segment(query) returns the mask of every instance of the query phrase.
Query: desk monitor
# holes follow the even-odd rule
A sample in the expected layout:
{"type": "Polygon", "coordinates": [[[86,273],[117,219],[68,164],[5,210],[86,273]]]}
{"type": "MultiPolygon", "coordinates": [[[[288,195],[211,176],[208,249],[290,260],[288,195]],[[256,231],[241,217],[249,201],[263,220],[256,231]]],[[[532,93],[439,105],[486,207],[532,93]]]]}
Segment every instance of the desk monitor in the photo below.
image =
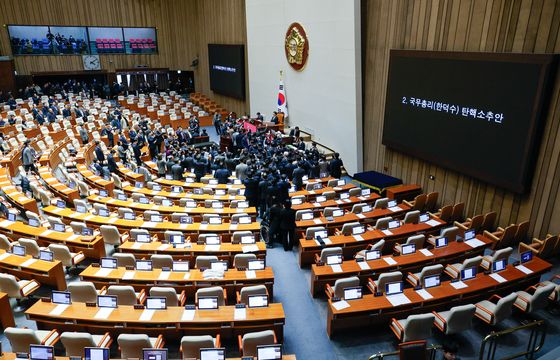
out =
{"type": "Polygon", "coordinates": [[[170,207],[174,205],[172,200],[167,199],[163,199],[161,202],[162,206],[170,207]]]}
{"type": "Polygon", "coordinates": [[[109,360],[110,353],[109,348],[88,347],[84,347],[84,359],[87,360],[109,360]]]}
{"type": "Polygon", "coordinates": [[[139,203],[142,204],[149,204],[149,199],[146,197],[140,197],[139,199],[139,203]]]}
{"type": "Polygon", "coordinates": [[[322,189],[323,185],[320,183],[316,183],[314,184],[313,185],[313,190],[317,190],[322,189]]]}
{"type": "Polygon", "coordinates": [[[9,212],[7,214],[7,220],[13,222],[15,222],[17,219],[17,215],[15,213],[9,212]]]}
{"type": "Polygon", "coordinates": [[[355,235],[359,235],[365,233],[365,226],[361,225],[357,226],[354,226],[352,229],[352,234],[355,235]]]}
{"type": "Polygon", "coordinates": [[[440,276],[438,275],[431,275],[433,276],[428,276],[424,278],[424,288],[429,288],[437,286],[441,285],[440,284],[440,276]]]}
{"type": "Polygon", "coordinates": [[[189,216],[181,216],[179,219],[179,223],[182,224],[192,224],[193,222],[193,218],[189,216]]]}
{"type": "Polygon", "coordinates": [[[182,272],[188,272],[189,270],[189,262],[187,261],[173,261],[172,269],[173,271],[182,272]]]}
{"type": "Polygon", "coordinates": [[[528,262],[532,260],[533,256],[533,255],[532,251],[521,252],[520,259],[522,264],[528,262]]]}
{"type": "Polygon", "coordinates": [[[67,291],[59,291],[53,290],[51,294],[51,302],[54,304],[59,304],[70,305],[71,303],[71,293],[67,291]]]}
{"type": "Polygon", "coordinates": [[[256,241],[255,236],[253,235],[243,235],[240,240],[241,244],[254,244],[256,241]]]}
{"type": "Polygon", "coordinates": [[[268,307],[268,296],[266,295],[252,295],[248,296],[248,306],[249,308],[253,308],[268,307]]]}
{"type": "Polygon", "coordinates": [[[298,198],[294,198],[292,199],[291,200],[291,204],[294,205],[298,205],[302,204],[303,200],[304,199],[298,198]]]}
{"type": "Polygon", "coordinates": [[[135,214],[133,213],[126,212],[125,214],[124,212],[124,219],[127,220],[135,220],[136,218],[135,214]]]}
{"type": "Polygon", "coordinates": [[[191,200],[187,200],[189,201],[186,201],[185,206],[187,208],[196,208],[197,206],[197,205],[196,201],[191,200]]]}
{"type": "Polygon", "coordinates": [[[226,358],[225,352],[225,348],[201,348],[200,351],[200,360],[225,360],[226,358]]]}
{"type": "Polygon", "coordinates": [[[249,224],[253,221],[251,221],[251,217],[249,216],[243,216],[238,218],[238,223],[241,224],[249,224]]]}
{"type": "Polygon", "coordinates": [[[388,205],[387,205],[389,208],[397,206],[397,201],[395,200],[390,200],[389,202],[388,200],[388,205]]]}
{"type": "Polygon", "coordinates": [[[243,188],[238,190],[238,195],[240,196],[244,196],[245,194],[245,189],[243,188]]]}
{"type": "Polygon", "coordinates": [[[143,182],[136,181],[135,183],[135,187],[138,188],[143,188],[144,185],[143,182]]]}
{"type": "Polygon", "coordinates": [[[430,218],[429,214],[427,214],[423,213],[425,214],[420,214],[419,217],[419,222],[422,223],[430,220],[430,218]]]}
{"type": "Polygon", "coordinates": [[[97,298],[97,305],[98,307],[109,308],[117,308],[118,304],[118,297],[115,295],[98,295],[97,298]]]}
{"type": "Polygon", "coordinates": [[[391,282],[393,283],[388,283],[385,285],[385,289],[386,295],[390,295],[399,294],[403,292],[403,283],[401,282],[391,282]]]}
{"type": "Polygon", "coordinates": [[[492,272],[495,273],[501,271],[505,269],[507,265],[507,260],[505,259],[501,259],[492,263],[492,272]]]}
{"type": "Polygon", "coordinates": [[[275,360],[282,359],[282,345],[278,344],[274,345],[261,345],[257,346],[257,360],[275,360]]]}
{"type": "Polygon", "coordinates": [[[371,189],[367,188],[368,189],[362,189],[361,192],[361,196],[369,196],[371,193],[371,189]]]}
{"type": "Polygon", "coordinates": [[[216,189],[215,191],[215,195],[218,196],[222,196],[226,195],[226,190],[224,189],[216,189]]]}
{"type": "Polygon", "coordinates": [[[469,229],[471,230],[466,230],[464,234],[464,239],[465,241],[473,239],[476,237],[476,231],[473,229],[469,229]]]}
{"type": "Polygon", "coordinates": [[[344,210],[340,209],[336,209],[338,210],[333,210],[332,215],[332,217],[339,217],[344,215],[344,210]]]}
{"type": "Polygon", "coordinates": [[[362,207],[362,213],[364,213],[372,211],[372,209],[371,205],[365,205],[363,206],[362,207]]]}
{"type": "Polygon", "coordinates": [[[381,252],[378,250],[367,250],[365,253],[365,260],[367,261],[379,259],[381,256],[381,252]]]}
{"type": "Polygon", "coordinates": [[[444,247],[448,245],[448,241],[446,237],[440,237],[435,239],[435,247],[438,248],[444,247]]]}
{"type": "Polygon", "coordinates": [[[212,207],[212,208],[217,209],[223,208],[223,203],[219,201],[214,201],[211,203],[212,207]]]}
{"type": "Polygon", "coordinates": [[[104,217],[109,217],[110,213],[107,209],[102,208],[98,210],[98,215],[104,217]]]}
{"type": "Polygon", "coordinates": [[[248,263],[248,270],[264,270],[265,268],[265,260],[263,259],[257,259],[253,260],[249,260],[248,263]]]}
{"type": "Polygon", "coordinates": [[[117,194],[117,199],[121,201],[127,201],[128,199],[126,195],[127,194],[119,194],[121,193],[117,194]]]}
{"type": "Polygon", "coordinates": [[[335,255],[328,255],[326,259],[327,266],[328,265],[338,265],[342,263],[342,256],[341,254],[337,254],[335,255]]]}
{"type": "Polygon", "coordinates": [[[185,241],[184,235],[178,234],[174,235],[171,235],[170,238],[170,242],[173,244],[183,244],[185,241]]]}
{"type": "Polygon", "coordinates": [[[171,192],[174,193],[181,193],[183,190],[184,189],[180,186],[172,186],[171,188],[171,192]]]}
{"type": "Polygon", "coordinates": [[[163,222],[163,216],[159,214],[152,214],[150,217],[150,221],[153,222],[163,222]]]}
{"type": "Polygon", "coordinates": [[[71,180],[68,184],[68,188],[69,187],[72,189],[76,189],[76,182],[72,181],[71,180]]]}
{"type": "Polygon", "coordinates": [[[38,345],[30,345],[29,358],[31,360],[53,360],[54,358],[54,347],[52,346],[38,345]]]}
{"type": "Polygon", "coordinates": [[[151,271],[152,269],[152,261],[150,260],[136,260],[136,270],[143,271],[151,271]]]}
{"type": "Polygon", "coordinates": [[[100,261],[100,267],[103,268],[116,269],[117,267],[117,259],[109,257],[102,257],[100,261]]]}
{"type": "Polygon", "coordinates": [[[222,271],[224,272],[228,270],[228,265],[227,261],[214,261],[212,262],[211,263],[211,270],[218,271],[222,271]]]}
{"type": "Polygon", "coordinates": [[[218,297],[216,296],[202,296],[198,297],[198,308],[202,310],[213,310],[218,309],[218,297]]]}
{"type": "Polygon", "coordinates": [[[50,251],[44,250],[40,250],[39,257],[40,260],[48,261],[52,262],[54,259],[54,253],[50,251]]]}
{"type": "Polygon", "coordinates": [[[108,191],[106,190],[101,189],[100,191],[99,189],[99,196],[102,197],[108,197],[108,191]]]}
{"type": "Polygon", "coordinates": [[[81,205],[77,205],[76,208],[76,212],[81,213],[86,213],[87,211],[85,206],[81,205]]]}
{"type": "Polygon", "coordinates": [[[148,296],[146,299],[146,309],[151,310],[165,310],[167,307],[166,302],[167,298],[165,297],[152,297],[148,296]]]}
{"type": "Polygon", "coordinates": [[[209,220],[209,224],[216,225],[218,225],[222,223],[222,221],[221,217],[210,217],[209,220]]]}
{"type": "Polygon", "coordinates": [[[412,254],[416,252],[416,249],[415,244],[409,244],[407,245],[402,245],[401,248],[401,255],[405,255],[412,254]]]}
{"type": "Polygon", "coordinates": [[[311,212],[306,212],[302,214],[301,215],[301,220],[312,220],[314,217],[313,212],[309,211],[311,212]]]}
{"type": "Polygon", "coordinates": [[[136,238],[136,242],[143,243],[147,243],[151,242],[151,238],[149,234],[137,234],[136,238]]]}
{"type": "Polygon", "coordinates": [[[350,196],[350,194],[345,192],[346,193],[340,193],[340,197],[339,195],[340,200],[344,200],[349,198],[350,196]]]}
{"type": "Polygon", "coordinates": [[[82,228],[81,235],[84,236],[92,236],[94,231],[93,230],[92,228],[84,227],[86,228],[82,228]]]}
{"type": "Polygon", "coordinates": [[[327,200],[326,196],[322,195],[318,195],[316,198],[316,202],[319,203],[325,202],[327,200]]]}
{"type": "Polygon", "coordinates": [[[388,225],[388,229],[392,229],[400,227],[400,221],[398,220],[393,220],[389,221],[388,225]]]}
{"type": "Polygon", "coordinates": [[[362,288],[363,287],[360,286],[356,287],[349,287],[344,289],[344,294],[343,296],[344,300],[350,300],[361,299],[363,295],[362,292],[362,288]]]}
{"type": "Polygon", "coordinates": [[[37,219],[33,218],[29,218],[28,221],[28,225],[34,227],[39,227],[40,225],[39,221],[37,219]]]}
{"type": "Polygon", "coordinates": [[[167,360],[168,358],[168,350],[166,349],[161,349],[145,348],[143,349],[142,350],[143,356],[143,360],[167,360]]]}
{"type": "Polygon", "coordinates": [[[161,191],[162,189],[161,185],[157,184],[155,184],[152,186],[152,190],[155,191],[161,191]]]}
{"type": "Polygon", "coordinates": [[[221,242],[219,237],[217,236],[207,236],[206,238],[205,236],[205,241],[206,245],[220,245],[221,242]]]}
{"type": "Polygon", "coordinates": [[[15,246],[12,246],[12,254],[20,256],[25,256],[26,252],[26,250],[24,246],[17,245],[13,245],[15,246]]]}
{"type": "Polygon", "coordinates": [[[472,279],[476,277],[476,267],[472,267],[462,270],[461,271],[461,280],[463,280],[463,281],[472,279]]]}
{"type": "Polygon", "coordinates": [[[66,204],[64,200],[57,200],[56,202],[56,206],[59,208],[64,208],[62,209],[66,208],[66,204]]]}
{"type": "Polygon", "coordinates": [[[65,232],[66,230],[66,228],[64,224],[58,223],[54,223],[53,226],[53,230],[59,232],[65,232]]]}
{"type": "Polygon", "coordinates": [[[201,188],[195,188],[194,190],[193,188],[193,193],[197,195],[202,195],[203,193],[203,189],[201,188]]]}
{"type": "Polygon", "coordinates": [[[234,179],[233,182],[234,185],[241,185],[242,183],[240,179],[234,179]]]}
{"type": "Polygon", "coordinates": [[[346,182],[344,179],[339,179],[337,182],[337,186],[340,187],[345,186],[346,182]]]}
{"type": "Polygon", "coordinates": [[[247,208],[249,207],[249,203],[246,201],[240,201],[237,203],[237,207],[240,208],[247,208]]]}

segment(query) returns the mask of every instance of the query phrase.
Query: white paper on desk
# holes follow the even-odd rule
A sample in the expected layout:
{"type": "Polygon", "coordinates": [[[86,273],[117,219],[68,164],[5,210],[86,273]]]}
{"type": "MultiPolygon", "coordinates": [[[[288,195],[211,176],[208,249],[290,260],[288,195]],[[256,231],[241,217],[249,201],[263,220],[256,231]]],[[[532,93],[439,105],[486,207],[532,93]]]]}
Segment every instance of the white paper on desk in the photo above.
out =
{"type": "Polygon", "coordinates": [[[415,292],[425,300],[428,300],[434,297],[429,293],[429,292],[424,289],[420,289],[415,292]]]}
{"type": "Polygon", "coordinates": [[[312,191],[308,191],[309,194],[315,194],[315,191],[311,190],[312,191]]]}
{"type": "Polygon", "coordinates": [[[3,220],[5,221],[0,222],[0,227],[4,228],[7,227],[13,223],[14,222],[7,220],[3,220]]]}
{"type": "Polygon", "coordinates": [[[238,225],[236,224],[230,224],[229,228],[231,229],[229,230],[237,230],[238,225]]]}
{"type": "Polygon", "coordinates": [[[530,274],[534,272],[530,269],[522,265],[519,265],[514,268],[519,269],[517,270],[521,271],[526,274],[530,274]]]}
{"type": "Polygon", "coordinates": [[[246,308],[235,308],[234,311],[234,320],[245,320],[246,318],[246,308]]]}
{"type": "Polygon", "coordinates": [[[424,255],[428,257],[431,256],[433,256],[433,252],[432,254],[428,249],[420,249],[419,251],[424,255]]]}
{"type": "Polygon", "coordinates": [[[162,251],[167,249],[170,245],[166,244],[164,244],[160,245],[157,249],[158,251],[162,251]]]}
{"type": "Polygon", "coordinates": [[[257,245],[245,245],[241,247],[244,254],[245,253],[255,252],[259,251],[259,249],[257,245]]]}
{"type": "Polygon", "coordinates": [[[52,315],[57,316],[62,314],[69,306],[70,305],[64,304],[58,304],[54,309],[49,312],[49,315],[52,315]]]}
{"type": "Polygon", "coordinates": [[[108,268],[99,268],[95,274],[95,276],[102,277],[108,276],[112,271],[114,269],[108,268]]]}
{"type": "Polygon", "coordinates": [[[360,214],[355,214],[357,218],[358,217],[360,219],[364,219],[366,216],[364,214],[358,213],[360,214]]]}
{"type": "Polygon", "coordinates": [[[4,253],[0,255],[0,261],[5,259],[9,257],[11,254],[9,253],[4,253]]]}
{"type": "Polygon", "coordinates": [[[42,236],[47,236],[52,233],[54,232],[51,230],[45,230],[44,232],[39,235],[42,236]]]}
{"type": "Polygon", "coordinates": [[[367,197],[363,196],[359,196],[358,198],[363,201],[367,200],[367,197]]]}
{"type": "Polygon", "coordinates": [[[316,202],[312,204],[314,205],[312,206],[317,207],[321,207],[321,204],[317,202],[316,202]]]}
{"type": "Polygon", "coordinates": [[[362,271],[363,270],[369,270],[370,268],[367,262],[363,261],[359,261],[361,262],[358,262],[358,264],[362,271]]]}
{"type": "Polygon", "coordinates": [[[94,316],[95,319],[108,319],[111,313],[113,312],[114,308],[100,308],[94,316]]]}
{"type": "Polygon", "coordinates": [[[336,265],[331,265],[331,268],[334,273],[339,273],[343,271],[340,265],[338,264],[334,264],[336,265]]]}
{"type": "Polygon", "coordinates": [[[349,199],[343,199],[342,201],[346,203],[350,203],[352,201],[349,199]]]}
{"type": "Polygon", "coordinates": [[[54,209],[50,212],[57,213],[58,213],[62,211],[63,210],[65,209],[60,208],[56,208],[54,209]]]}
{"type": "Polygon", "coordinates": [[[117,217],[114,217],[110,218],[107,222],[107,223],[112,224],[116,222],[119,218],[117,217]]]}
{"type": "Polygon", "coordinates": [[[183,321],[191,321],[194,319],[195,315],[195,310],[184,310],[181,319],[183,321]]]}
{"type": "Polygon", "coordinates": [[[219,251],[220,249],[220,245],[206,245],[205,247],[205,251],[219,251]]]}
{"type": "Polygon", "coordinates": [[[489,276],[499,283],[502,283],[507,281],[507,279],[506,279],[497,273],[491,273],[489,276]]]}
{"type": "Polygon", "coordinates": [[[457,281],[459,282],[451,282],[450,285],[454,287],[454,288],[458,290],[460,289],[467,288],[468,286],[468,285],[461,281],[457,281]]]}
{"type": "Polygon", "coordinates": [[[389,265],[395,265],[397,264],[397,260],[396,262],[392,257],[382,257],[383,260],[389,265]]]}
{"type": "Polygon", "coordinates": [[[431,219],[431,220],[424,222],[428,225],[433,227],[434,226],[439,226],[440,224],[440,222],[436,220],[431,219]]]}
{"type": "Polygon", "coordinates": [[[179,224],[179,228],[182,229],[187,229],[189,224],[179,224]]]}
{"type": "Polygon", "coordinates": [[[405,295],[401,293],[402,294],[398,294],[386,296],[387,300],[394,306],[398,306],[400,305],[407,304],[411,303],[410,299],[405,295]]]}
{"type": "Polygon", "coordinates": [[[246,278],[249,279],[255,279],[256,277],[256,272],[253,270],[249,270],[245,271],[246,278]]]}
{"type": "Polygon", "coordinates": [[[112,203],[116,200],[112,198],[107,201],[108,203],[112,203]]]}
{"type": "Polygon", "coordinates": [[[313,222],[318,225],[321,224],[322,224],[322,220],[320,219],[313,219],[313,222]]]}
{"type": "Polygon", "coordinates": [[[123,279],[125,280],[129,280],[134,278],[135,274],[135,271],[125,271],[124,276],[123,274],[123,279]]]}
{"type": "Polygon", "coordinates": [[[169,271],[161,271],[158,277],[158,280],[165,280],[169,279],[171,272],[169,271]]]}
{"type": "Polygon", "coordinates": [[[342,200],[336,200],[335,203],[340,205],[341,204],[343,203],[342,200]]]}
{"type": "Polygon", "coordinates": [[[81,235],[74,234],[73,234],[67,238],[67,240],[72,241],[76,240],[81,237],[79,236],[81,235]]]}
{"type": "Polygon", "coordinates": [[[199,226],[199,230],[206,230],[208,228],[208,224],[200,224],[199,226]]]}
{"type": "Polygon", "coordinates": [[[142,247],[143,243],[138,242],[134,242],[131,247],[134,249],[140,249],[142,247]]]}
{"type": "Polygon", "coordinates": [[[155,310],[151,310],[145,309],[142,313],[139,319],[141,321],[147,321],[151,320],[155,312],[155,310]]]}
{"type": "Polygon", "coordinates": [[[353,235],[354,239],[357,241],[362,241],[365,239],[360,235],[353,235]]]}
{"type": "Polygon", "coordinates": [[[389,230],[382,230],[382,231],[384,234],[390,236],[388,235],[393,235],[393,233],[389,230]]]}
{"type": "Polygon", "coordinates": [[[185,272],[183,278],[184,280],[188,280],[190,277],[190,272],[185,272]]]}
{"type": "Polygon", "coordinates": [[[350,307],[350,305],[347,301],[343,300],[335,302],[333,302],[332,305],[334,309],[339,310],[341,310],[350,307]]]}
{"type": "Polygon", "coordinates": [[[398,206],[396,206],[388,208],[389,211],[393,212],[397,212],[403,210],[403,209],[398,206]]]}
{"type": "Polygon", "coordinates": [[[142,225],[142,227],[155,227],[156,225],[156,223],[154,222],[144,222],[142,225]]]}
{"type": "Polygon", "coordinates": [[[471,239],[463,242],[465,243],[465,244],[473,248],[474,248],[485,245],[485,243],[477,239],[471,239]]]}
{"type": "Polygon", "coordinates": [[[31,258],[29,259],[19,265],[22,267],[27,267],[33,264],[38,260],[31,258]]]}
{"type": "Polygon", "coordinates": [[[85,221],[93,219],[95,216],[93,215],[88,215],[84,217],[84,220],[87,220],[85,221]]]}

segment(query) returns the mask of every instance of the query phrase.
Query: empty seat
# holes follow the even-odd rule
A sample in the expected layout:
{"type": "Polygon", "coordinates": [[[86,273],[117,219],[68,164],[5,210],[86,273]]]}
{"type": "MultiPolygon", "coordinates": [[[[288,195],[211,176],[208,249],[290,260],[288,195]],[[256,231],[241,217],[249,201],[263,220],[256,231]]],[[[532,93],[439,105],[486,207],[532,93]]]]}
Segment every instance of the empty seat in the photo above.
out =
{"type": "Polygon", "coordinates": [[[475,314],[478,318],[491,325],[495,325],[508,318],[511,316],[513,306],[517,297],[517,293],[514,292],[504,297],[501,297],[497,295],[493,295],[490,299],[481,301],[475,304],[476,308],[475,314]],[[492,302],[496,300],[498,302],[492,302]]]}
{"type": "Polygon", "coordinates": [[[100,232],[103,238],[105,244],[116,246],[120,245],[122,242],[127,240],[128,238],[128,234],[124,235],[121,242],[121,236],[119,232],[117,227],[112,225],[101,225],[100,228],[100,232]]]}
{"type": "Polygon", "coordinates": [[[332,299],[333,298],[344,299],[344,289],[352,287],[356,287],[360,285],[360,279],[356,276],[352,276],[354,277],[350,277],[339,279],[337,279],[332,287],[327,283],[325,287],[325,291],[328,297],[332,299]]]}
{"type": "Polygon", "coordinates": [[[235,231],[232,235],[232,243],[240,243],[243,237],[246,236],[253,236],[253,233],[250,231],[235,231]]]}
{"type": "Polygon", "coordinates": [[[323,216],[326,217],[332,217],[334,212],[341,209],[337,207],[325,207],[323,211],[323,216]]]}
{"type": "Polygon", "coordinates": [[[59,339],[59,332],[55,329],[50,331],[46,330],[34,330],[26,328],[7,327],[4,333],[10,343],[11,351],[15,353],[21,352],[24,353],[29,353],[29,349],[30,345],[35,344],[50,346],[54,346],[59,339]]]}
{"type": "Polygon", "coordinates": [[[404,224],[416,224],[419,222],[420,212],[419,210],[415,210],[413,211],[407,212],[404,219],[404,224]]]}
{"type": "Polygon", "coordinates": [[[418,250],[424,247],[425,239],[425,235],[421,234],[417,235],[409,236],[404,244],[400,244],[396,243],[394,246],[394,251],[399,254],[401,253],[402,247],[404,245],[409,245],[413,244],[415,245],[415,249],[418,250]]]}
{"type": "Polygon", "coordinates": [[[117,259],[117,266],[120,267],[135,267],[136,261],[135,263],[136,260],[133,254],[129,253],[116,253],[116,252],[111,256],[116,259],[117,259]]]}
{"type": "Polygon", "coordinates": [[[317,262],[321,262],[324,264],[328,263],[327,262],[327,258],[330,256],[337,255],[343,255],[343,251],[341,247],[332,247],[328,248],[324,248],[322,249],[320,254],[316,254],[315,257],[316,255],[315,261],[317,262]]]}
{"type": "Polygon", "coordinates": [[[100,292],[96,289],[93,283],[88,281],[78,281],[80,282],[75,282],[68,284],[67,289],[71,294],[71,298],[73,302],[95,303],[100,292]]]}
{"type": "Polygon", "coordinates": [[[35,280],[20,280],[13,275],[10,274],[0,273],[0,292],[6,293],[10,298],[14,298],[18,300],[22,299],[30,295],[40,288],[40,283],[35,280]]]}
{"type": "Polygon", "coordinates": [[[165,297],[167,306],[184,306],[186,299],[186,294],[184,289],[179,295],[173,287],[152,287],[149,292],[150,296],[155,297],[165,297]]]}
{"type": "Polygon", "coordinates": [[[23,238],[19,238],[18,241],[19,245],[23,246],[27,255],[30,255],[34,257],[39,257],[40,251],[41,250],[45,248],[40,248],[35,240],[31,239],[23,238]]]}
{"type": "Polygon", "coordinates": [[[365,256],[366,251],[373,250],[377,250],[381,252],[382,252],[385,245],[385,241],[386,240],[382,239],[373,244],[370,244],[366,250],[360,250],[357,254],[356,252],[355,258],[364,258],[365,256]]]}
{"type": "Polygon", "coordinates": [[[205,268],[210,268],[212,262],[218,261],[218,257],[217,256],[209,255],[201,255],[196,257],[195,263],[195,267],[198,269],[205,268]]]}
{"type": "Polygon", "coordinates": [[[344,224],[341,231],[342,235],[346,236],[351,235],[352,235],[353,231],[353,229],[359,227],[357,228],[362,227],[362,224],[358,222],[350,222],[344,224]]]}
{"type": "Polygon", "coordinates": [[[398,282],[402,281],[402,273],[399,271],[393,271],[395,272],[384,273],[380,274],[377,280],[368,279],[368,286],[373,293],[384,293],[385,291],[386,284],[391,283],[398,282]]]}
{"type": "Polygon", "coordinates": [[[428,314],[421,314],[411,315],[404,319],[398,320],[394,317],[391,321],[390,328],[400,342],[404,342],[427,339],[431,336],[431,328],[432,328],[435,316],[430,313],[428,314]]]}
{"type": "Polygon", "coordinates": [[[71,223],[70,221],[70,226],[75,234],[81,235],[83,231],[83,230],[87,228],[86,224],[81,222],[72,221],[71,223]]]}
{"type": "Polygon", "coordinates": [[[518,248],[520,253],[527,251],[531,251],[537,256],[541,258],[548,258],[558,254],[554,251],[558,248],[559,240],[558,234],[553,236],[549,234],[544,240],[540,240],[535,238],[532,240],[531,244],[526,244],[520,241],[518,248]]]}
{"type": "Polygon", "coordinates": [[[511,255],[513,251],[514,250],[510,247],[502,249],[501,249],[494,251],[492,255],[488,255],[484,256],[481,262],[481,267],[482,267],[486,270],[490,270],[493,262],[503,259],[508,259],[511,255]]]}
{"type": "Polygon", "coordinates": [[[551,294],[555,289],[555,284],[539,284],[529,288],[524,291],[518,291],[517,294],[518,295],[515,301],[514,305],[519,309],[525,313],[532,313],[540,309],[545,308],[548,303],[548,299],[551,294]]]}
{"type": "Polygon", "coordinates": [[[388,203],[389,199],[387,198],[380,198],[376,200],[373,207],[375,209],[385,209],[388,207],[388,203]]]}
{"type": "Polygon", "coordinates": [[[266,330],[258,332],[248,333],[242,336],[238,335],[240,347],[239,351],[242,353],[242,356],[247,357],[251,356],[254,357],[257,355],[256,350],[257,346],[264,345],[271,345],[276,344],[276,336],[273,330],[266,330]]]}
{"type": "Polygon", "coordinates": [[[427,200],[427,195],[425,194],[420,194],[416,196],[414,200],[410,202],[406,200],[402,201],[404,203],[412,208],[412,210],[418,210],[422,211],[425,207],[427,200]]]}
{"type": "Polygon", "coordinates": [[[476,306],[472,304],[467,304],[460,306],[452,307],[451,310],[438,312],[434,311],[434,324],[440,331],[446,335],[456,334],[468,330],[472,327],[472,321],[476,308],[476,306]]]}
{"type": "Polygon", "coordinates": [[[248,262],[252,260],[256,260],[257,258],[258,257],[254,254],[237,254],[234,256],[233,267],[238,269],[241,268],[247,268],[248,266],[248,262]]]}
{"type": "Polygon", "coordinates": [[[211,335],[191,336],[182,336],[181,341],[180,350],[182,354],[182,359],[197,359],[200,355],[200,349],[205,348],[220,348],[220,335],[218,334],[215,339],[211,335]]]}
{"type": "Polygon", "coordinates": [[[171,255],[165,254],[154,254],[150,256],[150,261],[151,259],[153,268],[158,269],[167,268],[171,269],[173,266],[173,258],[171,255]]]}
{"type": "Polygon", "coordinates": [[[310,240],[315,238],[315,233],[321,231],[325,231],[326,229],[325,227],[321,226],[313,226],[307,228],[305,234],[306,239],[310,240]]]}
{"type": "Polygon", "coordinates": [[[261,285],[248,286],[244,286],[241,290],[237,292],[237,303],[241,303],[248,304],[248,300],[249,296],[260,295],[268,295],[268,292],[266,286],[261,284],[261,285]]]}
{"type": "Polygon", "coordinates": [[[109,333],[105,333],[104,335],[91,335],[90,333],[80,332],[65,332],[61,335],[60,339],[65,349],[67,357],[79,357],[83,356],[85,347],[96,347],[109,348],[112,342],[112,339],[109,333]]]}
{"type": "Polygon", "coordinates": [[[164,344],[163,336],[161,334],[156,338],[148,337],[148,335],[142,334],[122,334],[117,337],[117,342],[119,346],[121,354],[120,353],[121,358],[126,359],[135,358],[139,359],[143,357],[142,350],[145,348],[163,348],[164,344]]]}
{"type": "Polygon", "coordinates": [[[70,252],[69,248],[65,245],[59,244],[51,244],[47,247],[49,251],[53,252],[53,258],[61,262],[63,266],[68,267],[76,266],[85,259],[85,255],[81,251],[77,253],[70,252]]]}
{"type": "Polygon", "coordinates": [[[107,289],[106,295],[112,295],[117,296],[118,300],[117,301],[119,305],[130,305],[143,304],[145,297],[145,291],[141,290],[139,293],[135,292],[134,287],[127,285],[110,285],[107,289]]]}
{"type": "Polygon", "coordinates": [[[470,268],[474,266],[477,270],[483,260],[481,255],[475,257],[466,259],[461,263],[450,264],[445,267],[444,272],[452,278],[455,279],[459,277],[461,273],[461,271],[470,268]]]}
{"type": "Polygon", "coordinates": [[[11,249],[12,245],[11,241],[5,236],[6,235],[0,234],[0,249],[5,250],[3,251],[9,252],[11,249]]]}
{"type": "Polygon", "coordinates": [[[226,301],[227,296],[225,291],[222,287],[218,286],[212,286],[214,287],[210,287],[202,288],[197,290],[195,296],[195,301],[198,305],[198,298],[201,297],[217,297],[218,305],[219,306],[224,306],[226,301]]]}
{"type": "Polygon", "coordinates": [[[443,265],[439,264],[435,264],[437,265],[432,265],[424,267],[421,271],[417,273],[413,273],[409,272],[407,276],[407,280],[411,285],[415,287],[420,286],[421,288],[424,284],[425,277],[436,275],[440,275],[443,270],[443,265]]]}
{"type": "Polygon", "coordinates": [[[375,226],[375,228],[379,230],[386,229],[388,228],[389,222],[393,220],[391,217],[385,217],[377,219],[375,226]]]}

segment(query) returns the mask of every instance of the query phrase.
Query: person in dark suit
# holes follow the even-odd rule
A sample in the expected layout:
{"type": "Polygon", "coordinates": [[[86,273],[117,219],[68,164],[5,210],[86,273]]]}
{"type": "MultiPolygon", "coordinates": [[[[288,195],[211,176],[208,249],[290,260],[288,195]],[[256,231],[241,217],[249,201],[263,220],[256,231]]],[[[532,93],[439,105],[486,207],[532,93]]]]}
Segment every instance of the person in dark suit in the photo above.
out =
{"type": "Polygon", "coordinates": [[[114,158],[115,150],[111,150],[108,156],[107,157],[107,165],[110,173],[116,173],[118,169],[118,166],[114,158]]]}
{"type": "Polygon", "coordinates": [[[96,140],[95,145],[96,143],[94,151],[97,158],[99,162],[101,162],[105,161],[105,156],[102,149],[101,149],[99,141],[97,141],[96,140]]]}
{"type": "Polygon", "coordinates": [[[183,169],[179,163],[175,163],[172,167],[172,174],[173,180],[177,180],[179,181],[183,180],[183,169]]]}
{"type": "Polygon", "coordinates": [[[283,210],[281,205],[275,200],[273,204],[268,210],[269,224],[269,240],[267,246],[269,248],[273,247],[274,242],[278,242],[280,239],[280,230],[282,218],[282,212],[283,210]]]}
{"type": "Polygon", "coordinates": [[[292,177],[292,181],[297,191],[301,190],[303,186],[303,178],[307,173],[303,167],[302,161],[301,163],[300,161],[297,168],[293,170],[292,177]]]}
{"type": "Polygon", "coordinates": [[[291,137],[296,138],[300,138],[300,130],[298,126],[295,126],[297,127],[291,129],[289,135],[291,137]]]}
{"type": "Polygon", "coordinates": [[[107,136],[108,140],[108,146],[109,148],[113,148],[114,146],[114,137],[113,130],[110,124],[108,122],[103,129],[101,133],[102,136],[107,136]]]}
{"type": "Polygon", "coordinates": [[[292,251],[295,241],[295,231],[296,227],[295,212],[291,207],[291,201],[287,199],[284,203],[284,208],[281,213],[281,218],[280,229],[281,237],[285,252],[286,251],[292,251]]]}
{"type": "Polygon", "coordinates": [[[257,120],[264,121],[264,119],[263,115],[259,112],[257,112],[256,117],[257,120]]]}
{"type": "Polygon", "coordinates": [[[339,157],[339,153],[334,153],[334,157],[330,162],[329,167],[329,171],[331,176],[336,178],[340,178],[343,164],[342,160],[339,157]]]}
{"type": "Polygon", "coordinates": [[[218,181],[219,184],[227,184],[230,176],[231,176],[231,172],[224,166],[223,162],[218,163],[219,168],[215,171],[214,176],[218,181]]]}
{"type": "Polygon", "coordinates": [[[278,124],[279,120],[277,114],[276,110],[275,112],[274,110],[273,115],[270,121],[271,122],[275,124],[278,124]]]}
{"type": "Polygon", "coordinates": [[[135,160],[138,166],[141,166],[142,164],[141,156],[142,155],[141,148],[141,147],[138,141],[137,140],[133,143],[132,147],[135,160]]]}

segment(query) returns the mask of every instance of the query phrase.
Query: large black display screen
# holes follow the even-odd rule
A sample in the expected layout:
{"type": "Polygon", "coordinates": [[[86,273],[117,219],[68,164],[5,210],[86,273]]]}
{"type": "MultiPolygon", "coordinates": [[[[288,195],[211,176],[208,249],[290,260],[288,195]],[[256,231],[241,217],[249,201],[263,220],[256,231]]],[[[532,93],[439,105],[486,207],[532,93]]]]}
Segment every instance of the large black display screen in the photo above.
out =
{"type": "Polygon", "coordinates": [[[209,64],[210,84],[211,90],[217,93],[243,100],[245,97],[245,90],[244,45],[234,45],[208,44],[208,54],[209,64]]]}
{"type": "Polygon", "coordinates": [[[474,177],[518,193],[526,192],[531,179],[532,161],[535,155],[539,130],[546,116],[543,105],[549,85],[554,56],[548,55],[434,52],[425,51],[391,50],[390,59],[383,136],[383,144],[394,149],[474,177]]]}

